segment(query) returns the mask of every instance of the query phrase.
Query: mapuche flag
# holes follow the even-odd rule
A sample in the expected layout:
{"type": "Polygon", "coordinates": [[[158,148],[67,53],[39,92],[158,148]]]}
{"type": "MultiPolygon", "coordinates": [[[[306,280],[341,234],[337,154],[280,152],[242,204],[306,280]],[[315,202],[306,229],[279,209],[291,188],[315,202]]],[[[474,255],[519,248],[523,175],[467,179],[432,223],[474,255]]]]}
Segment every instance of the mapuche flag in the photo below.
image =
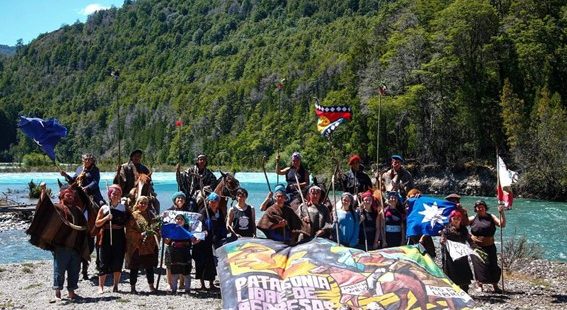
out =
{"type": "Polygon", "coordinates": [[[38,118],[29,118],[21,116],[17,127],[22,130],[23,133],[34,141],[48,156],[51,160],[55,161],[55,155],[54,148],[61,138],[67,136],[67,128],[59,124],[58,120],[53,118],[45,120],[38,118]]]}
{"type": "Polygon", "coordinates": [[[340,124],[352,119],[352,111],[350,107],[344,106],[338,106],[324,107],[316,103],[315,106],[316,110],[316,114],[319,118],[317,125],[317,129],[323,136],[328,137],[340,124]]]}

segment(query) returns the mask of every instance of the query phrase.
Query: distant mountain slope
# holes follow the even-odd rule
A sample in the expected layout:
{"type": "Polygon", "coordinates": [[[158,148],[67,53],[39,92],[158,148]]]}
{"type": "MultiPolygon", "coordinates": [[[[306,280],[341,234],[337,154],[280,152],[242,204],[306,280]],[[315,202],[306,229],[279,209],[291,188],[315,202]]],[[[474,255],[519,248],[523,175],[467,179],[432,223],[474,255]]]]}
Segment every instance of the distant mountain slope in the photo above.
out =
{"type": "Polygon", "coordinates": [[[16,48],[15,46],[11,46],[5,45],[0,44],[0,55],[13,56],[16,52],[16,48]]]}

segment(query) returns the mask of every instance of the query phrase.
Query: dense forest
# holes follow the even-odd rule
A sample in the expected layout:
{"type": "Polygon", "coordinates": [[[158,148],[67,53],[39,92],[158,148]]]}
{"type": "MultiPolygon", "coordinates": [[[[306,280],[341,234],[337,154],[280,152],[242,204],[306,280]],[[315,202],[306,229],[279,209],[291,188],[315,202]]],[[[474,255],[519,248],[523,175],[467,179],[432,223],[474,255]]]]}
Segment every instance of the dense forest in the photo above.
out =
{"type": "Polygon", "coordinates": [[[182,1],[160,0],[126,0],[122,8],[96,12],[84,23],[76,23],[40,36],[27,45],[19,45],[13,57],[0,56],[0,161],[18,161],[38,149],[16,129],[18,115],[60,119],[70,133],[57,147],[58,161],[75,163],[83,151],[93,152],[103,161],[117,161],[120,139],[122,161],[134,147],[146,150],[146,160],[155,163],[189,163],[198,152],[207,152],[212,163],[240,169],[260,167],[263,155],[273,160],[278,152],[286,159],[294,150],[301,150],[312,172],[328,171],[332,157],[343,158],[352,153],[360,153],[366,163],[384,162],[391,153],[399,153],[414,161],[448,167],[469,162],[494,163],[497,149],[512,168],[522,173],[519,191],[550,199],[567,199],[567,3],[559,0],[455,0],[345,0],[204,0],[182,1]],[[347,105],[353,107],[353,120],[335,131],[330,142],[316,132],[315,97],[324,105],[347,105]],[[383,95],[377,91],[382,85],[387,89],[383,95]]]}

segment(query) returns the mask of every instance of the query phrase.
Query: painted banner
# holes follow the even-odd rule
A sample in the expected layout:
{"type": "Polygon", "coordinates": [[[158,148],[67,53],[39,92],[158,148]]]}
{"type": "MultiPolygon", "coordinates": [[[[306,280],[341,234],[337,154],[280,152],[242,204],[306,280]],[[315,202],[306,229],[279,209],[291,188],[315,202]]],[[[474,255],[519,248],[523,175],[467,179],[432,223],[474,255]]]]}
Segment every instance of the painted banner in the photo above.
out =
{"type": "Polygon", "coordinates": [[[462,257],[470,255],[474,255],[482,259],[474,250],[467,245],[463,243],[455,242],[450,240],[446,240],[446,244],[445,245],[449,252],[450,258],[454,261],[462,257]]]}
{"type": "Polygon", "coordinates": [[[429,256],[420,252],[418,247],[406,246],[369,252],[341,246],[326,239],[316,238],[309,242],[291,247],[279,242],[267,239],[241,238],[218,249],[218,269],[223,299],[223,309],[414,309],[465,309],[473,307],[474,303],[470,296],[449,280],[429,256]]]}

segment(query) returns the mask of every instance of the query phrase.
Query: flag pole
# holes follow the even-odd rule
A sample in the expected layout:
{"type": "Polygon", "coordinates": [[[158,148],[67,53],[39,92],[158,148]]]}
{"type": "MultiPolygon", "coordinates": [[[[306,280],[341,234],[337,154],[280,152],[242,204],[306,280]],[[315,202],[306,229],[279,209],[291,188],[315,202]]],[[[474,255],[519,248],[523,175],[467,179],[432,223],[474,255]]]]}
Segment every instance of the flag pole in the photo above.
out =
{"type": "MultiPolygon", "coordinates": [[[[179,143],[178,156],[178,165],[181,166],[182,147],[181,146],[182,142],[181,141],[181,128],[183,124],[181,120],[177,120],[175,124],[176,126],[177,134],[179,143]]],[[[181,191],[181,187],[178,181],[177,184],[178,191],[181,191]]]]}
{"type": "MultiPolygon", "coordinates": [[[[278,122],[279,124],[279,119],[281,116],[282,95],[283,90],[286,79],[282,78],[280,82],[276,83],[276,87],[278,91],[278,122]]],[[[277,158],[279,158],[279,127],[281,126],[277,126],[277,128],[275,140],[276,150],[276,165],[274,166],[278,167],[279,163],[277,162],[277,158]]],[[[276,184],[279,184],[279,175],[276,170],[276,184]]]]}
{"type": "Polygon", "coordinates": [[[118,165],[121,165],[122,161],[121,160],[121,138],[120,117],[120,106],[118,100],[117,94],[118,82],[120,74],[118,70],[111,70],[111,75],[114,79],[114,85],[113,89],[114,89],[113,93],[114,97],[117,107],[117,124],[118,146],[118,165]]]}
{"type": "Polygon", "coordinates": [[[340,245],[339,229],[338,224],[338,218],[337,205],[335,187],[335,176],[338,172],[339,164],[336,158],[336,151],[334,147],[333,148],[332,137],[332,133],[329,133],[328,139],[331,150],[331,153],[336,164],[331,180],[333,196],[334,206],[333,205],[334,212],[334,216],[336,223],[335,227],[337,242],[340,245]]]}
{"type": "Polygon", "coordinates": [[[378,105],[378,114],[377,131],[377,135],[376,154],[376,160],[377,170],[379,170],[379,149],[380,141],[380,137],[381,109],[381,105],[382,91],[382,87],[380,84],[379,88],[378,95],[379,100],[378,105]]]}
{"type": "MultiPolygon", "coordinates": [[[[504,277],[505,269],[504,259],[505,257],[503,249],[503,227],[500,227],[500,247],[502,266],[501,281],[502,279],[502,291],[505,292],[505,281],[504,277]]],[[[497,197],[497,203],[499,207],[503,202],[501,202],[498,196],[498,192],[501,185],[500,184],[500,159],[498,153],[498,148],[496,148],[496,160],[497,184],[497,189],[496,193],[497,197]]],[[[501,224],[502,222],[502,215],[499,211],[499,220],[501,224]]]]}

